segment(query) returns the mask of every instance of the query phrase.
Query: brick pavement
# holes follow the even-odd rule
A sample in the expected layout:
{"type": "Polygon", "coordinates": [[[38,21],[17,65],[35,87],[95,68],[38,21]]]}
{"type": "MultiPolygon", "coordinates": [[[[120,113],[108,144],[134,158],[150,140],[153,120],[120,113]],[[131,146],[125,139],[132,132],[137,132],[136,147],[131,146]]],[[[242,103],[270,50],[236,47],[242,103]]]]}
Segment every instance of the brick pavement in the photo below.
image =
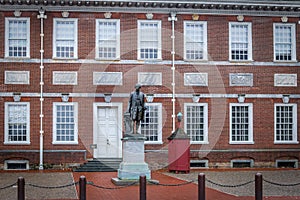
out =
{"type": "MultiPolygon", "coordinates": [[[[111,182],[111,178],[117,177],[117,172],[84,172],[86,173],[78,172],[61,172],[47,171],[49,172],[34,171],[18,173],[6,172],[2,171],[0,174],[0,187],[16,181],[17,177],[24,176],[26,181],[40,185],[50,186],[62,185],[79,181],[80,176],[84,175],[88,182],[93,182],[94,185],[105,187],[114,188],[118,187],[111,182]]],[[[147,185],[147,200],[198,200],[198,187],[196,183],[187,184],[180,186],[171,186],[147,185]]],[[[120,189],[101,189],[88,184],[87,187],[87,200],[139,200],[139,186],[132,186],[120,189]]],[[[79,185],[62,189],[43,189],[26,186],[26,200],[40,199],[65,200],[78,200],[79,185]]],[[[206,200],[254,200],[254,196],[236,196],[206,187],[206,200]]],[[[160,171],[152,171],[152,179],[157,180],[162,184],[174,184],[176,185],[186,183],[186,181],[167,175],[160,171]]],[[[16,199],[16,186],[7,190],[0,190],[1,193],[0,200],[8,200],[8,194],[13,195],[11,199],[16,199]]],[[[264,200],[300,200],[300,197],[290,197],[286,196],[282,197],[273,197],[269,196],[264,198],[264,200]]]]}
{"type": "MultiPolygon", "coordinates": [[[[167,200],[171,199],[190,200],[197,199],[198,197],[196,184],[189,184],[181,186],[165,186],[151,185],[147,184],[147,199],[154,200],[167,200]]],[[[87,188],[87,199],[92,200],[102,200],[100,199],[109,200],[132,200],[139,199],[139,186],[132,186],[120,189],[110,190],[101,189],[88,185],[87,188]]],[[[106,187],[116,187],[111,181],[111,177],[117,177],[117,173],[74,173],[74,179],[79,180],[80,175],[84,175],[88,181],[92,181],[96,185],[100,185],[106,187]]],[[[152,174],[152,179],[157,180],[162,184],[177,184],[184,183],[184,181],[170,177],[160,173],[154,172],[152,174]]],[[[237,199],[230,195],[215,191],[211,189],[207,188],[206,191],[207,195],[207,199],[221,200],[228,199],[237,199]]]]}
{"type": "MultiPolygon", "coordinates": [[[[147,199],[152,200],[194,200],[198,199],[198,188],[197,184],[193,183],[180,186],[169,186],[147,185],[147,199]]],[[[120,189],[113,189],[109,190],[97,188],[87,184],[87,199],[90,200],[139,200],[139,186],[132,186],[120,189]]],[[[92,181],[96,185],[107,187],[117,187],[111,182],[111,178],[117,177],[117,173],[112,172],[108,173],[73,173],[75,180],[79,180],[80,175],[84,175],[88,181],[92,181]]],[[[206,199],[209,200],[253,200],[254,196],[246,197],[245,196],[241,197],[235,196],[218,191],[210,188],[206,188],[206,199]]],[[[158,180],[162,184],[178,184],[186,182],[172,177],[168,176],[159,172],[152,172],[152,179],[158,180]]],[[[264,199],[271,200],[293,200],[300,199],[300,197],[264,197],[264,199]]]]}

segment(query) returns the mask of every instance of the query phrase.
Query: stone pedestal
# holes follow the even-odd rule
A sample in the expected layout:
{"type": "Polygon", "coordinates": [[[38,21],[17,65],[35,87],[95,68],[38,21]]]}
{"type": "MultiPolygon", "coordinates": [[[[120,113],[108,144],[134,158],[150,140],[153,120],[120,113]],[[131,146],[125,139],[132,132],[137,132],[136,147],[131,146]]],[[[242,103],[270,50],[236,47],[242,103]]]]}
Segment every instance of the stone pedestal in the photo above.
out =
{"type": "Polygon", "coordinates": [[[124,135],[127,136],[123,138],[123,161],[120,165],[119,169],[118,170],[118,178],[122,180],[138,180],[140,176],[141,175],[145,175],[147,179],[151,179],[151,172],[149,169],[148,165],[145,161],[144,156],[144,142],[146,138],[141,136],[142,135],[135,134],[133,135],[124,135]]]}

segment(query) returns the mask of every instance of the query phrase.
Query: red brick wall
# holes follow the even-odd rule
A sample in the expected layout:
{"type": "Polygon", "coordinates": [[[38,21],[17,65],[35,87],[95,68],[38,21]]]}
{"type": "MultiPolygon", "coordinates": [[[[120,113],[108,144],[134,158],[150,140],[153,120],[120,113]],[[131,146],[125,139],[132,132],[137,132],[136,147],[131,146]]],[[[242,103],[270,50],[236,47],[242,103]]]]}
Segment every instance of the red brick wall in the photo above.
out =
{"type": "MultiPolygon", "coordinates": [[[[128,93],[128,97],[137,81],[137,73],[143,71],[162,72],[163,80],[162,86],[146,86],[142,88],[143,93],[172,94],[172,72],[170,64],[146,64],[142,62],[138,64],[100,63],[88,63],[58,61],[44,63],[44,93],[128,93]],[[123,86],[93,86],[93,71],[123,72],[123,86]],[[78,71],[78,86],[52,85],[52,71],[78,71]]],[[[274,74],[281,73],[293,73],[298,75],[298,85],[300,85],[299,76],[299,66],[287,66],[283,63],[279,66],[261,66],[249,64],[226,65],[214,66],[201,63],[176,65],[176,93],[185,94],[191,94],[195,93],[204,94],[214,93],[219,94],[299,94],[299,87],[274,87],[274,74]],[[185,72],[195,72],[208,73],[209,87],[191,87],[185,86],[183,77],[185,72]],[[229,73],[253,73],[253,87],[229,87],[229,73]]],[[[209,109],[209,142],[218,136],[218,140],[214,146],[205,147],[216,150],[233,149],[249,149],[298,148],[299,145],[274,145],[274,103],[282,103],[281,99],[246,98],[246,103],[253,103],[253,122],[254,145],[229,145],[229,103],[236,103],[238,99],[217,99],[201,98],[200,103],[208,103],[209,109]]],[[[79,102],[79,145],[52,145],[52,118],[53,102],[61,102],[60,97],[51,98],[46,96],[44,103],[45,116],[44,121],[45,127],[44,148],[48,150],[80,150],[87,149],[87,157],[92,157],[92,152],[88,145],[93,143],[93,102],[104,102],[103,98],[71,98],[70,101],[79,102]]],[[[38,62],[15,62],[0,62],[0,80],[1,92],[40,93],[40,70],[38,62]],[[5,70],[23,70],[30,71],[30,85],[4,85],[4,74],[5,70]]],[[[201,15],[199,21],[207,21],[208,35],[208,52],[210,61],[229,61],[228,47],[229,43],[228,22],[237,21],[235,16],[201,15]]],[[[245,16],[245,22],[252,22],[253,60],[257,62],[273,62],[273,22],[280,22],[280,17],[254,17],[245,16]]],[[[70,12],[69,18],[78,18],[78,59],[95,59],[95,33],[96,19],[104,18],[104,13],[80,13],[70,12]]],[[[121,41],[121,60],[137,60],[137,20],[146,19],[145,14],[112,13],[112,19],[120,19],[121,41]]],[[[31,113],[31,145],[4,145],[0,142],[0,149],[4,150],[23,149],[39,150],[39,123],[40,105],[39,98],[27,97],[22,97],[22,101],[30,102],[31,113]]],[[[299,152],[279,152],[266,154],[260,153],[236,153],[208,153],[205,157],[214,162],[227,162],[231,159],[239,157],[251,157],[258,161],[267,161],[269,156],[273,162],[275,158],[285,155],[299,158],[299,152]]],[[[172,133],[172,103],[170,98],[155,98],[153,102],[161,102],[163,106],[163,116],[166,116],[163,128],[163,145],[146,145],[147,150],[167,148],[167,137],[172,133]]],[[[37,17],[38,12],[22,12],[22,17],[30,17],[30,30],[31,58],[40,59],[40,21],[37,17]]],[[[171,24],[168,20],[169,15],[161,14],[154,14],[153,20],[162,20],[162,58],[169,61],[172,59],[171,24]]],[[[44,36],[45,59],[52,59],[53,17],[61,18],[61,12],[46,12],[47,18],[44,23],[44,36]]],[[[175,43],[176,60],[183,60],[183,20],[191,20],[191,15],[178,15],[175,23],[176,45],[175,43]]],[[[82,154],[49,154],[45,154],[45,162],[59,163],[64,162],[82,162],[82,154]]],[[[0,129],[4,130],[4,102],[13,101],[12,97],[2,97],[0,103],[0,129]]],[[[297,59],[300,60],[300,33],[297,22],[299,18],[289,18],[289,23],[296,23],[297,59]]],[[[13,17],[13,12],[0,12],[0,32],[5,33],[5,17],[13,17]]],[[[176,113],[184,111],[184,102],[192,102],[192,98],[176,99],[176,113]]],[[[4,34],[0,34],[0,59],[4,58],[4,34]]],[[[123,102],[123,111],[126,111],[128,98],[113,98],[112,102],[123,102]]],[[[300,100],[291,98],[289,102],[298,104],[298,114],[300,110],[300,100]]],[[[38,156],[34,155],[26,155],[28,159],[37,162],[38,156]]],[[[203,147],[202,145],[191,145],[192,150],[197,150],[203,147]]],[[[17,155],[7,155],[0,156],[3,160],[17,155]]],[[[300,115],[298,115],[298,139],[300,130],[300,115]]],[[[3,130],[0,134],[0,140],[4,141],[3,130]]],[[[192,156],[202,158],[197,155],[192,156]]]]}

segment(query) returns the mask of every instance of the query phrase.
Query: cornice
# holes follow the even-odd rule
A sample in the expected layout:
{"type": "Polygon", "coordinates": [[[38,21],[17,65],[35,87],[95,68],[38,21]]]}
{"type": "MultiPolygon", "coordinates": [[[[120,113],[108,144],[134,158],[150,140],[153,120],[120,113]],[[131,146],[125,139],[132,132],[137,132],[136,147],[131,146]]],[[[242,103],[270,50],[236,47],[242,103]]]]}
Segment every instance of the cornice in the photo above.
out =
{"type": "Polygon", "coordinates": [[[129,13],[146,12],[167,13],[171,12],[182,13],[218,14],[232,14],[255,15],[283,16],[281,15],[300,17],[300,5],[299,1],[257,0],[215,0],[207,1],[167,0],[121,0],[108,1],[102,0],[84,0],[80,1],[76,0],[0,0],[0,11],[22,10],[27,11],[37,10],[42,8],[48,11],[66,11],[89,12],[125,12],[129,13]]]}

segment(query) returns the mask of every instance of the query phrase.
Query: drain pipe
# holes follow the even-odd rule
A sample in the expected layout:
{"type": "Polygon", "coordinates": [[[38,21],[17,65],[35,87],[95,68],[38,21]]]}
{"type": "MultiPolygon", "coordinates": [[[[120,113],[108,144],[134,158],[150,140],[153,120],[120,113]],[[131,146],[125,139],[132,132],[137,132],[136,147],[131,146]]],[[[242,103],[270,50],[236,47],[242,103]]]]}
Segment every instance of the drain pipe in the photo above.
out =
{"type": "Polygon", "coordinates": [[[172,73],[172,133],[175,132],[175,116],[175,96],[175,21],[177,21],[176,13],[172,12],[170,17],[167,20],[172,22],[172,37],[171,35],[172,43],[172,53],[171,51],[172,57],[172,69],[171,67],[172,73]]]}
{"type": "Polygon", "coordinates": [[[41,45],[40,52],[40,153],[39,170],[43,170],[44,169],[43,164],[43,136],[44,132],[43,127],[43,116],[44,118],[43,109],[43,100],[44,102],[43,93],[43,88],[44,84],[43,77],[43,71],[44,67],[43,63],[44,49],[44,19],[47,19],[47,16],[45,15],[45,11],[42,7],[39,11],[39,16],[38,14],[37,18],[40,19],[40,29],[41,27],[40,36],[41,45]]]}

